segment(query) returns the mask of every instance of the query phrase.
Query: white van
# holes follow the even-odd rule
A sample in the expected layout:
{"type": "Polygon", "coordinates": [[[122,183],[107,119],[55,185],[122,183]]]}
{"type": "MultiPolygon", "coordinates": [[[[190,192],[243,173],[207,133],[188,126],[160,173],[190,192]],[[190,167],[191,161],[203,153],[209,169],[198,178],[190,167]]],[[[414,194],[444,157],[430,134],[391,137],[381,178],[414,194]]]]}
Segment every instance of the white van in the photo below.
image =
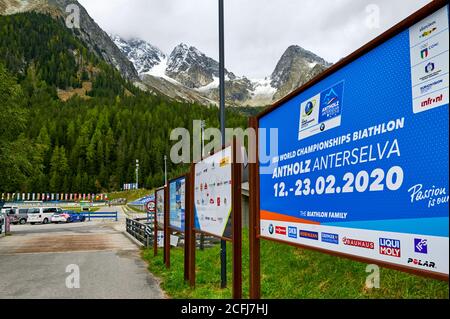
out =
{"type": "Polygon", "coordinates": [[[56,213],[62,213],[62,209],[61,208],[51,207],[42,207],[38,208],[32,208],[28,209],[28,217],[27,222],[28,222],[33,225],[37,223],[47,224],[51,222],[51,217],[56,213]]]}

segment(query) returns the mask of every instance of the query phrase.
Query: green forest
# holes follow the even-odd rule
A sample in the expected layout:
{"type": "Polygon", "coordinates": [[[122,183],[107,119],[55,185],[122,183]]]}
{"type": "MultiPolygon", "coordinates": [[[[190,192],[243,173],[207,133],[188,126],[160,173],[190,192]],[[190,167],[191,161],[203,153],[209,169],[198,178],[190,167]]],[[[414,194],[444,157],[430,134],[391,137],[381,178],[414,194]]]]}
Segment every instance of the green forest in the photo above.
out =
{"type": "MultiPolygon", "coordinates": [[[[147,188],[162,186],[164,179],[164,154],[169,155],[172,144],[169,138],[171,130],[180,126],[191,130],[193,119],[206,120],[208,127],[219,127],[219,113],[217,107],[177,102],[165,97],[140,91],[121,77],[117,71],[88,51],[85,45],[63,26],[62,22],[45,15],[34,13],[0,17],[0,192],[101,192],[119,190],[124,183],[133,182],[135,177],[135,158],[140,160],[140,184],[147,188]],[[84,81],[92,81],[92,89],[86,97],[75,96],[64,102],[59,99],[57,93],[58,89],[70,90],[81,86],[84,81]]],[[[247,127],[247,118],[238,112],[227,110],[227,127],[247,127]]],[[[169,176],[176,176],[189,169],[182,165],[174,165],[168,161],[169,176]]]]}

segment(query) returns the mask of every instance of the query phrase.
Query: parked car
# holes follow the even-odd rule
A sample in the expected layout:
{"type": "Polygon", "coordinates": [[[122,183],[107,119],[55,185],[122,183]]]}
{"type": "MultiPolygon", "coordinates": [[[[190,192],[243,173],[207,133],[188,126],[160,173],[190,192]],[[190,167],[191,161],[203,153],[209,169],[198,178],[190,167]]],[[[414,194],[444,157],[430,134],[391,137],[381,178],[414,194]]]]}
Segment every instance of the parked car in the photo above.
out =
{"type": "Polygon", "coordinates": [[[4,226],[6,222],[4,213],[0,212],[0,236],[4,231],[4,227],[6,226],[4,226]]]}
{"type": "Polygon", "coordinates": [[[86,219],[86,217],[84,213],[81,213],[73,211],[64,211],[64,212],[69,214],[70,216],[70,222],[84,222],[86,219]]]}
{"type": "Polygon", "coordinates": [[[1,213],[6,214],[10,214],[11,210],[14,210],[19,208],[16,206],[3,206],[1,209],[1,213]]]}
{"type": "Polygon", "coordinates": [[[27,223],[28,217],[28,209],[26,208],[14,208],[16,209],[11,209],[9,213],[8,214],[10,221],[10,223],[15,225],[20,224],[22,225],[27,223]]]}
{"type": "Polygon", "coordinates": [[[52,223],[70,223],[71,221],[70,217],[71,217],[68,213],[62,212],[60,213],[56,213],[52,215],[51,220],[52,223]]]}
{"type": "Polygon", "coordinates": [[[51,220],[52,216],[56,213],[62,213],[62,209],[61,208],[51,207],[41,207],[39,208],[30,208],[28,211],[28,222],[33,225],[37,223],[47,224],[51,222],[51,220]]]}
{"type": "Polygon", "coordinates": [[[70,211],[66,210],[59,213],[55,213],[51,218],[51,222],[54,223],[68,223],[79,222],[83,222],[87,219],[86,218],[84,214],[73,211],[70,211]]]}

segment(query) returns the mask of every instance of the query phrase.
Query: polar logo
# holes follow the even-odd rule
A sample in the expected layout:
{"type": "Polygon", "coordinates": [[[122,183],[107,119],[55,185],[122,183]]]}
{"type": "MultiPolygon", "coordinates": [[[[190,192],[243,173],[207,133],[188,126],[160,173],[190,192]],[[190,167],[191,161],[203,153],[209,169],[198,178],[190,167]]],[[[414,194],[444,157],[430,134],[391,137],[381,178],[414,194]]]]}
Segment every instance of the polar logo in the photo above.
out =
{"type": "Polygon", "coordinates": [[[423,267],[428,268],[436,268],[436,266],[435,262],[429,261],[425,261],[418,259],[412,258],[408,258],[408,264],[412,264],[414,265],[423,267]]]}

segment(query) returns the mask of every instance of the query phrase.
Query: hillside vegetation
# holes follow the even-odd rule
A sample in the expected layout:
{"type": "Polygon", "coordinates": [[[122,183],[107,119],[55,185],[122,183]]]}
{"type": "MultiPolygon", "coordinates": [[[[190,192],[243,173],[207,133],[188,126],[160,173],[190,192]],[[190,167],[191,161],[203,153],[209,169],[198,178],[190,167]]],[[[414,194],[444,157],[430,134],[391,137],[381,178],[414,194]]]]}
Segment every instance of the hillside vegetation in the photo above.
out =
{"type": "MultiPolygon", "coordinates": [[[[76,39],[63,23],[43,14],[26,13],[10,16],[0,16],[0,168],[0,192],[100,192],[120,190],[123,184],[135,181],[135,159],[140,159],[140,186],[150,189],[161,186],[163,179],[164,155],[170,153],[170,131],[179,127],[191,129],[193,119],[204,119],[210,127],[219,127],[217,108],[179,102],[138,90],[128,83],[111,67],[91,54],[83,43],[76,39]],[[91,81],[92,85],[86,93],[91,98],[71,96],[65,103],[58,98],[57,91],[79,88],[85,79],[91,81]]],[[[245,127],[247,123],[245,116],[235,112],[227,112],[227,127],[245,127]]],[[[186,166],[173,164],[168,160],[169,177],[181,174],[187,170],[186,166]]]]}

